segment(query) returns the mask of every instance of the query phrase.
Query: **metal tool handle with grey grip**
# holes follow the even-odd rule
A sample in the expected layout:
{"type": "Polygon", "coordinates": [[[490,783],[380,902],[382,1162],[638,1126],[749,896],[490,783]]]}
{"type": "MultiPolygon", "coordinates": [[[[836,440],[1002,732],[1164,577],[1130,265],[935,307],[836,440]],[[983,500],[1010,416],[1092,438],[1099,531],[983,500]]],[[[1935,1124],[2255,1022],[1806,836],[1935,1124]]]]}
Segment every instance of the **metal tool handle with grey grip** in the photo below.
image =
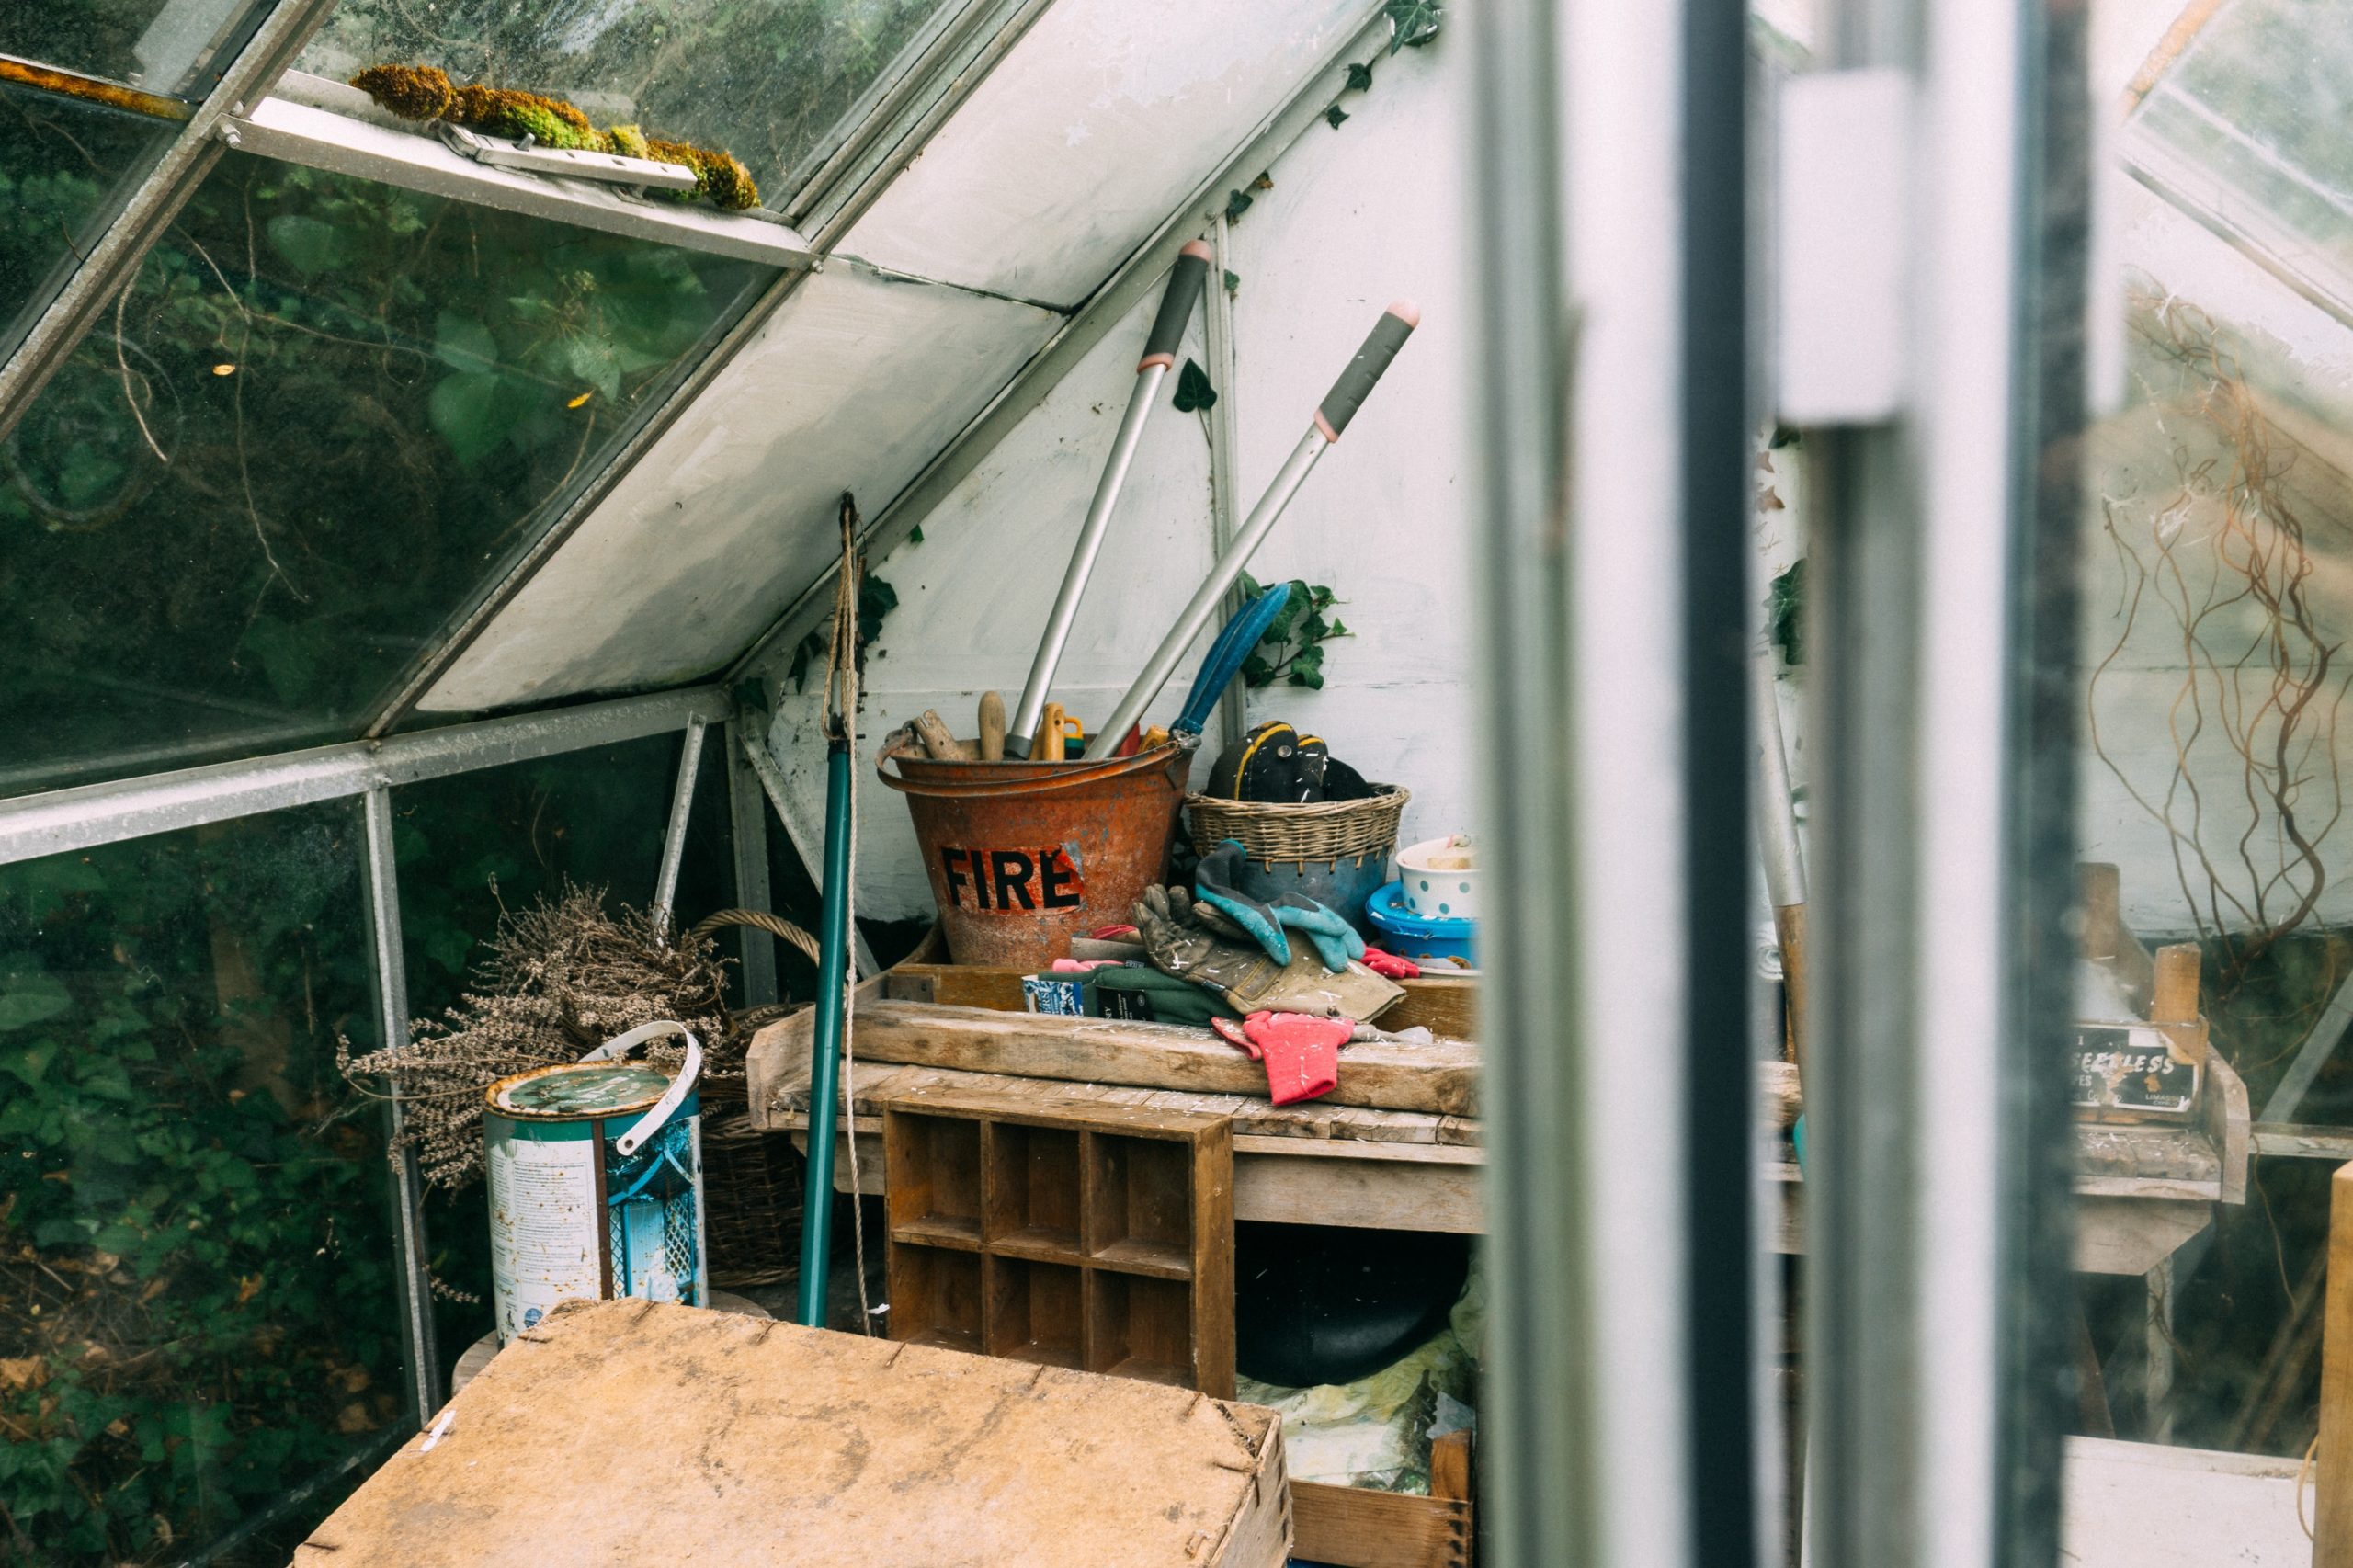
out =
{"type": "Polygon", "coordinates": [[[1187,326],[1203,290],[1211,253],[1206,244],[1197,241],[1188,244],[1179,254],[1146,340],[1144,353],[1137,368],[1140,373],[1154,367],[1171,369],[1187,326]]]}
{"type": "Polygon", "coordinates": [[[1200,297],[1211,253],[1205,243],[1196,240],[1185,244],[1175,264],[1138,367],[1138,380],[1087,513],[1019,700],[1007,726],[1007,755],[1026,757],[1084,592],[1158,388],[1171,366],[1192,312],[1200,297]]]}
{"type": "Polygon", "coordinates": [[[1314,424],[1327,441],[1336,443],[1418,323],[1418,310],[1408,301],[1399,301],[1389,307],[1319,406],[1314,424]]]}
{"type": "Polygon", "coordinates": [[[1093,761],[1110,755],[1169,679],[1177,662],[1212,619],[1227,590],[1236,581],[1323,452],[1335,443],[1419,321],[1419,310],[1409,301],[1392,303],[1318,409],[1311,426],[1249,515],[1234,540],[1197,591],[1136,681],[1089,743],[1086,758],[1093,761]]]}

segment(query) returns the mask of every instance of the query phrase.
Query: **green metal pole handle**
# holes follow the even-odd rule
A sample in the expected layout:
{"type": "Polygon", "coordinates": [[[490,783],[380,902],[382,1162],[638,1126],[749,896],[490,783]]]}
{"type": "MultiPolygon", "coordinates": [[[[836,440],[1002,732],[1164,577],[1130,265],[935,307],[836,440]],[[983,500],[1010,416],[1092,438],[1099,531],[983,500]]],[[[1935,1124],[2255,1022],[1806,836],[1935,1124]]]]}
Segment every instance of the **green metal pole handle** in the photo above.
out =
{"type": "Polygon", "coordinates": [[[824,858],[818,985],[814,1025],[808,1120],[809,1141],[798,1300],[798,1322],[809,1327],[825,1327],[834,1194],[835,1108],[840,1097],[840,1062],[848,943],[849,844],[848,820],[852,784],[850,747],[847,737],[836,737],[829,743],[824,858]]]}

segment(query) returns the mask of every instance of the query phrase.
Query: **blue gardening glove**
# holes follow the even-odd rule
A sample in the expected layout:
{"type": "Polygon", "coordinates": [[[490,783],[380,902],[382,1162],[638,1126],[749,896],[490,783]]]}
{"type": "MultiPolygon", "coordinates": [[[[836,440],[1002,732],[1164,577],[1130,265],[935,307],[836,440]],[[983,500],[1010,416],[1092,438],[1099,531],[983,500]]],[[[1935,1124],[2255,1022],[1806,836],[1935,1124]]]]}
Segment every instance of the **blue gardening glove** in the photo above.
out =
{"type": "Polygon", "coordinates": [[[1237,841],[1227,840],[1198,864],[1196,896],[1239,925],[1276,963],[1289,964],[1291,951],[1286,927],[1304,933],[1329,971],[1344,971],[1350,960],[1363,957],[1364,942],[1341,916],[1321,903],[1299,894],[1285,893],[1271,901],[1256,900],[1242,891],[1239,881],[1246,861],[1245,849],[1237,841]]]}
{"type": "Polygon", "coordinates": [[[1361,960],[1366,947],[1360,936],[1339,915],[1319,903],[1296,894],[1284,894],[1272,904],[1279,924],[1302,931],[1317,952],[1327,971],[1337,972],[1346,969],[1352,959],[1361,960]]]}

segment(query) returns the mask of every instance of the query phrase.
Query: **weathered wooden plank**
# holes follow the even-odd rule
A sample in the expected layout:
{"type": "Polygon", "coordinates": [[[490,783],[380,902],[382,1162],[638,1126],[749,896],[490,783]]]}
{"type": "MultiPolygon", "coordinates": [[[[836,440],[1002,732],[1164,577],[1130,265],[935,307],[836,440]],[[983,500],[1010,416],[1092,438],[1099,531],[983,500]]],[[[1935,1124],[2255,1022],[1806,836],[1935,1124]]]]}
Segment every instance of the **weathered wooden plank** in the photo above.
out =
{"type": "Polygon", "coordinates": [[[295,1551],[301,1568],[371,1563],[472,1568],[675,1559],[701,1565],[1000,1563],[1082,1568],[1113,1562],[1182,1568],[1278,1568],[1285,1558],[1283,1446],[1274,1413],[1155,1384],[816,1330],[684,1306],[629,1301],[566,1302],[499,1355],[450,1402],[448,1428],[409,1442],[295,1551]]]}
{"type": "Polygon", "coordinates": [[[1296,1555],[1302,1559],[1347,1568],[1467,1568],[1472,1549],[1471,1504],[1461,1501],[1296,1482],[1291,1486],[1296,1555]]]}
{"type": "Polygon", "coordinates": [[[1268,1154],[1292,1159],[1323,1160],[1350,1160],[1404,1165],[1445,1165],[1478,1168],[1485,1164],[1483,1150],[1473,1147],[1446,1146],[1434,1143],[1407,1143],[1346,1141],[1310,1141],[1245,1135],[1236,1131],[1236,1151],[1268,1154]]]}
{"type": "Polygon", "coordinates": [[[2353,1568],[2353,1165],[2339,1169],[2332,1178],[2322,1357],[2316,1520],[2313,1568],[2353,1568]]]}
{"type": "MultiPolygon", "coordinates": [[[[887,998],[1017,1012],[1027,1011],[1020,980],[1032,971],[1009,967],[904,962],[888,973],[883,994],[887,998]]],[[[1379,1028],[1393,1032],[1423,1027],[1442,1040],[1477,1039],[1477,980],[1465,977],[1431,975],[1401,983],[1405,994],[1379,1017],[1379,1028]]]]}
{"type": "Polygon", "coordinates": [[[1436,1141],[1441,1144],[1476,1146],[1483,1143],[1483,1127],[1478,1119],[1449,1116],[1439,1119],[1436,1141]]]}
{"type": "MultiPolygon", "coordinates": [[[[1247,1153],[1236,1148],[1234,1215],[1238,1220],[1377,1229],[1480,1233],[1483,1231],[1483,1171],[1477,1165],[1366,1158],[1304,1158],[1294,1153],[1247,1153]]],[[[1377,1150],[1401,1146],[1368,1144],[1352,1146],[1377,1150]]]]}
{"type": "MultiPolygon", "coordinates": [[[[855,1030],[858,1059],[1062,1080],[1124,1083],[1143,1087],[1249,1096],[1264,1092],[1264,1068],[1209,1031],[1167,1026],[883,1001],[860,1007],[855,1030]]],[[[1376,1042],[1342,1047],[1338,1087],[1325,1099],[1334,1104],[1439,1114],[1475,1115],[1480,1051],[1468,1042],[1440,1040],[1425,1045],[1376,1042]]],[[[777,1057],[794,1055],[797,1017],[761,1031],[749,1049],[756,1119],[789,1069],[777,1057]]]]}
{"type": "Polygon", "coordinates": [[[2221,1163],[2215,1148],[2201,1132],[2188,1127],[2154,1124],[2130,1125],[2079,1123],[2075,1128],[2078,1172],[2082,1177],[2132,1177],[2206,1184],[2211,1188],[2205,1196],[2217,1198],[2221,1192],[2221,1163]]]}

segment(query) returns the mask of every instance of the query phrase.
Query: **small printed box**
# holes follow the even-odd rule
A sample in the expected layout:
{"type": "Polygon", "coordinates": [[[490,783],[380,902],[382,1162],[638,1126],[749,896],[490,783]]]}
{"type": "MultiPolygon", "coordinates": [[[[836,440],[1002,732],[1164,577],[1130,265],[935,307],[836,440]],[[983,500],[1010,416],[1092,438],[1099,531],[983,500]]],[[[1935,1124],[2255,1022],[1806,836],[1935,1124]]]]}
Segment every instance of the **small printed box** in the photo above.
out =
{"type": "Polygon", "coordinates": [[[1022,982],[1025,1008],[1031,1013],[1062,1016],[1084,1016],[1086,1012],[1083,983],[1084,975],[1024,975],[1022,982]]]}
{"type": "Polygon", "coordinates": [[[2097,1121],[2188,1121],[2195,1116],[2202,1076],[2202,1061],[2179,1049],[2168,1030],[2147,1025],[2079,1024],[2075,1027],[2071,1102],[2082,1119],[2097,1121]]]}

